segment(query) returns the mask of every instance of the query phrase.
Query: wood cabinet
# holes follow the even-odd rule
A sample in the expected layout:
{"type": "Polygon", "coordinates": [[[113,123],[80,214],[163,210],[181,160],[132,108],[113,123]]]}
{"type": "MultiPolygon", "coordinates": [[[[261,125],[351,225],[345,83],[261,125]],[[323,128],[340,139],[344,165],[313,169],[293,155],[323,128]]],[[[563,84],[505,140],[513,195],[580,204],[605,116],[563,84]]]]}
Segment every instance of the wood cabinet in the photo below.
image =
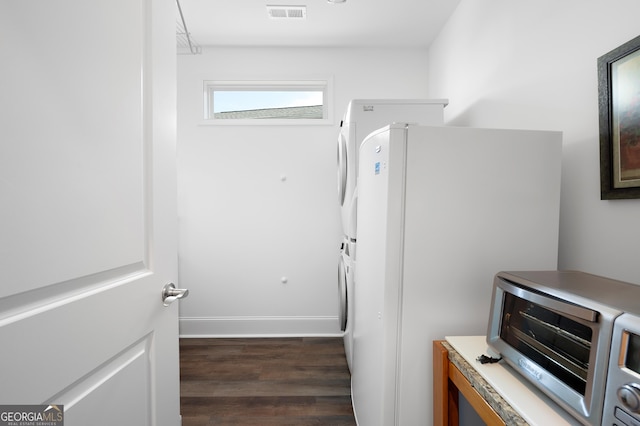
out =
{"type": "Polygon", "coordinates": [[[481,355],[491,354],[485,336],[449,336],[444,340],[433,341],[433,392],[434,412],[433,426],[456,426],[459,422],[459,398],[461,393],[484,422],[489,426],[503,425],[516,426],[579,426],[581,423],[503,361],[491,364],[482,364],[476,359],[481,355]]]}
{"type": "Polygon", "coordinates": [[[434,426],[458,426],[459,394],[461,393],[482,419],[489,426],[504,426],[505,423],[462,373],[454,363],[449,360],[449,351],[445,346],[444,341],[433,341],[433,374],[434,426]]]}

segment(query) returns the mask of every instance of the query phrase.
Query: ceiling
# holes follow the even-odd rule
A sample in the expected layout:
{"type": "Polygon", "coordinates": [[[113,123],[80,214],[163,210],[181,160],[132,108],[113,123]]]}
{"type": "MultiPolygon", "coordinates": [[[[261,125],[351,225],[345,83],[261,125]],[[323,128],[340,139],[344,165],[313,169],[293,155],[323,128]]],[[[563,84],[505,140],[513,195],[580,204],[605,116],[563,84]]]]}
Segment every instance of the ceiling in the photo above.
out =
{"type": "Polygon", "coordinates": [[[341,47],[427,47],[461,0],[347,0],[339,5],[323,0],[179,0],[187,28],[193,41],[200,46],[226,46],[341,47]],[[267,5],[306,6],[306,18],[271,19],[267,10],[267,5]]]}

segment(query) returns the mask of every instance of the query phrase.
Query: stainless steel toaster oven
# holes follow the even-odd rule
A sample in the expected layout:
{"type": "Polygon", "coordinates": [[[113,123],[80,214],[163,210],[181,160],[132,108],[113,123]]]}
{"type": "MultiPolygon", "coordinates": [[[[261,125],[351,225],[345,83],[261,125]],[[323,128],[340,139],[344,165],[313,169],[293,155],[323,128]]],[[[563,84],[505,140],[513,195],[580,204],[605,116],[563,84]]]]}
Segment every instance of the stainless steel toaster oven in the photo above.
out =
{"type": "Polygon", "coordinates": [[[576,271],[523,271],[519,272],[500,272],[495,276],[487,337],[487,342],[511,366],[585,425],[640,425],[640,286],[576,271]]]}

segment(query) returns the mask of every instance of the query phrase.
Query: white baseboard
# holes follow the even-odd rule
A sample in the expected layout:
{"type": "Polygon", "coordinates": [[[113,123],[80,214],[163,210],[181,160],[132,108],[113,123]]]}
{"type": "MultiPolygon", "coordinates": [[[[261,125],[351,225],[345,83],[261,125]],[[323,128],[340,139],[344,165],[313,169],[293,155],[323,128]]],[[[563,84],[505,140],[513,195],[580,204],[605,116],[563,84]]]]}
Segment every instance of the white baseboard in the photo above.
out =
{"type": "Polygon", "coordinates": [[[253,317],[183,317],[179,318],[180,338],[259,337],[293,337],[316,336],[328,336],[339,337],[344,335],[339,329],[337,317],[253,317]]]}

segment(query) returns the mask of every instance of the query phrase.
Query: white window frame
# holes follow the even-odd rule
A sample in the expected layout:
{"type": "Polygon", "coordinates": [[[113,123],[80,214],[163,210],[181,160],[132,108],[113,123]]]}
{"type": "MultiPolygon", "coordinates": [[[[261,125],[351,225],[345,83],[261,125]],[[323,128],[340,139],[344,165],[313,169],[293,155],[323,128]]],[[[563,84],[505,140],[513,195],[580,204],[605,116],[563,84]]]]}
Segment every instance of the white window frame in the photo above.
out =
{"type": "Polygon", "coordinates": [[[332,78],[317,79],[292,80],[205,80],[203,86],[204,110],[204,120],[199,124],[206,125],[333,125],[333,110],[332,106],[333,92],[333,85],[332,78]],[[323,119],[254,119],[250,118],[242,119],[229,119],[213,118],[213,91],[221,88],[226,90],[269,91],[302,91],[306,90],[323,92],[323,119]]]}

